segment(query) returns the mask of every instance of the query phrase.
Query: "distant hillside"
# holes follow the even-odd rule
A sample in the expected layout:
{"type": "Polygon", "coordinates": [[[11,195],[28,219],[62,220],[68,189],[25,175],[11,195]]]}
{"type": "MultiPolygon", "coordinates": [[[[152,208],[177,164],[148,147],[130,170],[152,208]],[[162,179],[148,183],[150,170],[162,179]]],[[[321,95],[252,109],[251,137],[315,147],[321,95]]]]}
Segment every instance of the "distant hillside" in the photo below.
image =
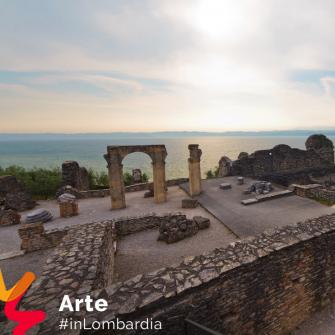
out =
{"type": "Polygon", "coordinates": [[[214,132],[188,131],[172,131],[150,132],[122,132],[100,133],[79,133],[73,134],[51,133],[22,134],[16,133],[4,134],[0,134],[0,141],[13,140],[42,140],[72,139],[70,138],[79,139],[98,138],[102,139],[107,138],[177,138],[189,137],[214,136],[236,136],[240,137],[247,136],[283,136],[287,137],[294,136],[304,136],[306,137],[312,134],[322,133],[328,136],[335,136],[335,130],[283,130],[279,131],[236,131],[214,132]]]}

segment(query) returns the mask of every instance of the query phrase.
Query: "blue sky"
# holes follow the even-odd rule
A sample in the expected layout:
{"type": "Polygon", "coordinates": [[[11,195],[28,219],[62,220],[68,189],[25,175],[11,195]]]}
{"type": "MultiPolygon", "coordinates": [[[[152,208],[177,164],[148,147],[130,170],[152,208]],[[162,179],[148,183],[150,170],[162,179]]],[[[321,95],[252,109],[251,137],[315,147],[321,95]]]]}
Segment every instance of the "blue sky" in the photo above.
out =
{"type": "Polygon", "coordinates": [[[207,131],[335,128],[335,95],[334,20],[335,2],[330,0],[311,1],[299,0],[210,0],[74,1],[10,1],[0,0],[0,132],[101,132],[124,131],[197,130],[207,131]]]}

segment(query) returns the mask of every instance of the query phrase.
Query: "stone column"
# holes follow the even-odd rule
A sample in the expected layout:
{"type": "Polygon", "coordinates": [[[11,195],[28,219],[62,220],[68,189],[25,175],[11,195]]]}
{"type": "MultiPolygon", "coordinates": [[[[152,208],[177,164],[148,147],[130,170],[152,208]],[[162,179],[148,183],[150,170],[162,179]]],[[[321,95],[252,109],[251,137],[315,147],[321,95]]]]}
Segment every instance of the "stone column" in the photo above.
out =
{"type": "Polygon", "coordinates": [[[112,154],[109,152],[104,156],[107,162],[108,171],[110,188],[111,204],[112,209],[120,209],[126,207],[125,196],[125,191],[123,179],[123,170],[122,159],[118,153],[112,154]]]}
{"type": "Polygon", "coordinates": [[[163,156],[163,155],[156,154],[154,158],[152,163],[153,169],[153,173],[154,195],[154,199],[156,203],[159,203],[166,202],[167,199],[166,194],[166,190],[165,169],[165,160],[163,156]]]}
{"type": "Polygon", "coordinates": [[[189,190],[190,194],[192,197],[200,194],[201,192],[201,174],[200,161],[202,153],[202,152],[199,148],[199,144],[189,144],[188,148],[190,152],[190,158],[188,159],[189,171],[189,190]]]}

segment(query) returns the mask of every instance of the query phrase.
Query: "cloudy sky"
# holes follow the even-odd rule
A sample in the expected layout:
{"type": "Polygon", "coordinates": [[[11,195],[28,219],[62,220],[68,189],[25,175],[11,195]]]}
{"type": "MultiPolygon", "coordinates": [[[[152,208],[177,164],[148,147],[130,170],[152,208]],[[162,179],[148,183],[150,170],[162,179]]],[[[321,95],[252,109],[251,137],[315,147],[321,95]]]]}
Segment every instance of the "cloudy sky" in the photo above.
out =
{"type": "Polygon", "coordinates": [[[304,0],[133,0],[29,0],[0,0],[0,132],[84,132],[194,130],[216,131],[235,130],[258,130],[335,128],[335,0],[308,1],[304,0]]]}

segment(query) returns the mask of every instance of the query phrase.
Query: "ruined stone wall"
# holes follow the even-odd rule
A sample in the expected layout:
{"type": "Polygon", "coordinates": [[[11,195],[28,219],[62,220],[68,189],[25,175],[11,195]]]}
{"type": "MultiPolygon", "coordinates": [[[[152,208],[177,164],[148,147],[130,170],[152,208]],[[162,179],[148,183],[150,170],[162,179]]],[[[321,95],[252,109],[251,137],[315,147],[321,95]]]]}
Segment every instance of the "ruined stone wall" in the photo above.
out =
{"type": "Polygon", "coordinates": [[[80,167],[77,161],[65,161],[62,165],[62,175],[63,185],[69,185],[77,189],[78,190],[88,190],[89,188],[89,181],[88,172],[85,167],[80,167]]]}
{"type": "Polygon", "coordinates": [[[328,201],[331,202],[335,202],[335,191],[333,190],[329,190],[322,188],[321,189],[317,189],[311,190],[311,197],[314,198],[315,198],[328,201]]]}
{"type": "MultiPolygon", "coordinates": [[[[254,177],[258,177],[275,176],[280,182],[280,178],[285,179],[291,179],[286,175],[297,174],[295,178],[304,178],[298,174],[302,171],[315,172],[319,171],[325,173],[330,170],[334,170],[334,147],[332,141],[323,135],[311,135],[306,142],[306,150],[296,149],[284,144],[278,145],[271,149],[267,150],[259,150],[249,155],[245,153],[239,155],[239,159],[232,162],[231,170],[227,172],[233,175],[240,175],[254,177]]],[[[221,159],[219,165],[219,171],[226,171],[225,165],[227,160],[221,159]]]]}
{"type": "Polygon", "coordinates": [[[18,233],[21,239],[21,250],[24,250],[26,252],[31,252],[39,250],[48,249],[57,246],[65,235],[67,234],[69,228],[55,229],[51,230],[47,232],[44,230],[44,226],[42,222],[33,223],[25,224],[21,225],[18,230],[18,233]]]}
{"type": "Polygon", "coordinates": [[[154,229],[158,229],[162,223],[167,222],[173,218],[177,218],[185,215],[175,213],[177,214],[170,214],[162,216],[158,216],[154,214],[150,215],[143,216],[137,217],[125,218],[117,219],[115,222],[115,227],[116,235],[120,237],[146,230],[154,229]]]}
{"type": "MultiPolygon", "coordinates": [[[[266,233],[254,238],[233,243],[226,248],[216,249],[210,253],[199,256],[186,258],[179,266],[165,268],[152,273],[137,276],[123,283],[118,283],[94,293],[96,297],[102,297],[108,300],[109,308],[107,312],[85,316],[92,320],[114,320],[118,318],[124,320],[141,320],[152,318],[163,323],[163,331],[137,331],[120,332],[120,334],[161,334],[168,335],[183,334],[185,317],[226,334],[238,335],[243,334],[287,334],[318,310],[335,298],[335,215],[320,218],[266,233]]],[[[110,331],[90,331],[80,334],[110,334],[110,331]]]]}
{"type": "MultiPolygon", "coordinates": [[[[178,265],[163,268],[151,273],[136,276],[126,281],[108,285],[109,279],[105,280],[98,264],[102,258],[107,258],[106,248],[110,250],[106,239],[112,226],[110,221],[76,227],[65,238],[48,261],[39,284],[24,301],[24,308],[33,309],[42,308],[47,311],[48,320],[40,325],[39,334],[57,334],[60,317],[69,317],[82,320],[85,316],[87,327],[95,320],[103,321],[128,320],[138,321],[152,318],[162,322],[163,330],[127,331],[114,332],[110,330],[101,331],[83,330],[80,334],[147,334],[173,335],[184,334],[184,319],[188,318],[225,334],[238,335],[287,334],[335,298],[335,215],[330,215],[267,232],[255,237],[231,243],[228,247],[216,249],[203,255],[185,258],[183,262],[178,265]],[[58,306],[65,291],[73,297],[81,297],[88,294],[97,299],[102,298],[108,301],[108,310],[100,313],[58,313],[58,306]]],[[[111,269],[111,264],[104,264],[107,269],[111,269]]]]}
{"type": "MultiPolygon", "coordinates": [[[[110,194],[110,189],[100,189],[98,190],[94,190],[80,191],[82,198],[89,198],[102,197],[109,196],[110,194]]],[[[125,186],[125,192],[133,192],[149,190],[153,185],[153,183],[139,183],[133,185],[125,186]]],[[[166,183],[167,187],[177,186],[183,183],[184,183],[188,182],[188,178],[178,178],[176,179],[168,180],[166,183]]]]}
{"type": "Polygon", "coordinates": [[[319,184],[300,185],[294,184],[292,185],[291,186],[292,190],[299,196],[309,198],[320,200],[324,200],[330,202],[335,202],[335,190],[326,189],[325,187],[319,184]]]}
{"type": "MultiPolygon", "coordinates": [[[[113,277],[114,258],[112,232],[111,233],[112,226],[110,220],[105,222],[85,224],[78,226],[74,226],[69,229],[67,234],[48,259],[43,269],[43,273],[36,285],[33,286],[23,300],[23,308],[30,310],[37,306],[47,312],[47,319],[41,325],[38,334],[58,334],[59,330],[57,326],[60,318],[66,315],[66,313],[60,313],[58,310],[64,294],[68,294],[72,298],[84,297],[88,294],[92,294],[94,290],[110,285],[112,281],[113,277]]],[[[75,317],[74,313],[70,313],[69,317],[75,317]]]]}

